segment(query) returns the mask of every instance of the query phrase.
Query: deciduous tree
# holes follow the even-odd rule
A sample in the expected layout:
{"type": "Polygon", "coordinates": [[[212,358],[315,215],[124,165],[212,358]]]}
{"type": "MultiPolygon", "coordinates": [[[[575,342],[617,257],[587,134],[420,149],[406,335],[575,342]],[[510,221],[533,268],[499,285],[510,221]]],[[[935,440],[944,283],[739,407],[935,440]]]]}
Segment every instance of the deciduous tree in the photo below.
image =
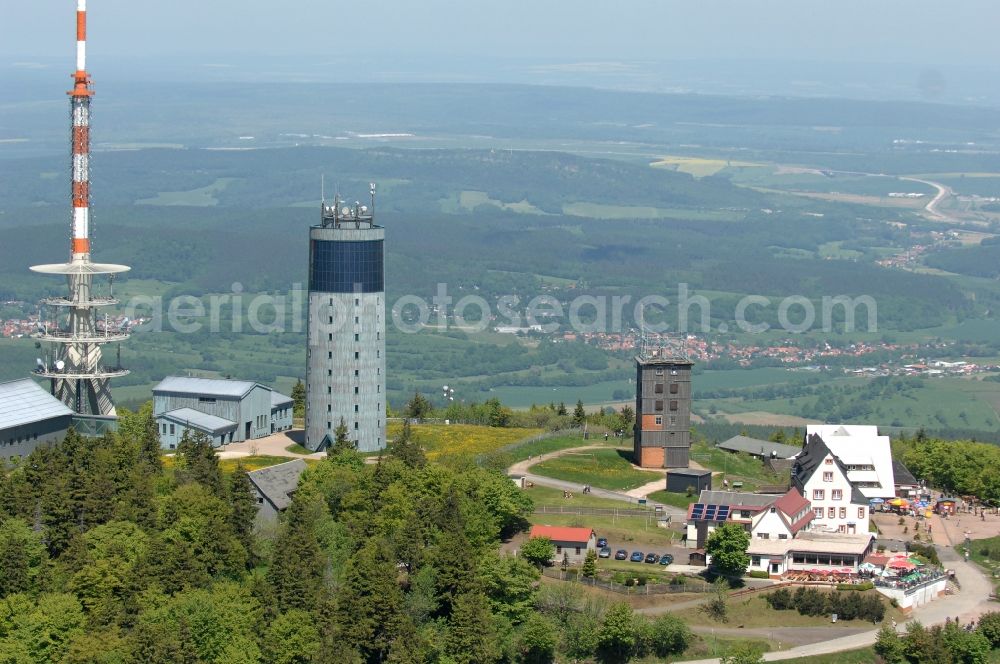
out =
{"type": "Polygon", "coordinates": [[[711,557],[711,566],[722,575],[738,577],[745,573],[750,562],[750,558],[746,553],[750,543],[749,535],[741,526],[734,524],[723,524],[715,529],[706,541],[705,550],[711,557]]]}

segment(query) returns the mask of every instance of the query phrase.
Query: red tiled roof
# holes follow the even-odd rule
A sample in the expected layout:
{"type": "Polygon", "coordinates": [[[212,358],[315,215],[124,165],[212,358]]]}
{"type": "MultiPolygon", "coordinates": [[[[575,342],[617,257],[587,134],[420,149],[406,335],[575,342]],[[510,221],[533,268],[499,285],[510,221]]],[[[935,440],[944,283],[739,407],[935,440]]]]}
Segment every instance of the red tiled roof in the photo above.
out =
{"type": "Polygon", "coordinates": [[[568,542],[587,542],[594,533],[593,529],[576,527],[561,527],[538,525],[533,525],[530,531],[529,538],[542,537],[546,537],[553,541],[568,542]]]}
{"type": "Polygon", "coordinates": [[[794,524],[790,525],[790,530],[793,537],[809,523],[812,521],[815,516],[815,512],[809,511],[804,517],[794,524]]]}
{"type": "Polygon", "coordinates": [[[793,487],[774,502],[774,506],[790,517],[792,517],[810,505],[809,501],[803,497],[797,488],[793,487]]]}

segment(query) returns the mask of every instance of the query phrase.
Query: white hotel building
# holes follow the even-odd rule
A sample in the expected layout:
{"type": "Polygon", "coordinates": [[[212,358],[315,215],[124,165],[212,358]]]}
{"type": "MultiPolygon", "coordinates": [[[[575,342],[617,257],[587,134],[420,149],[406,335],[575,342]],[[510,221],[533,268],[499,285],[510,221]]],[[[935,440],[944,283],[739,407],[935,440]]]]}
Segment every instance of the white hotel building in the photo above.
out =
{"type": "Polygon", "coordinates": [[[833,453],[821,436],[814,433],[808,435],[803,451],[796,459],[792,472],[792,483],[811,504],[814,515],[812,530],[852,534],[867,534],[869,530],[869,500],[849,478],[849,470],[837,455],[833,453]]]}

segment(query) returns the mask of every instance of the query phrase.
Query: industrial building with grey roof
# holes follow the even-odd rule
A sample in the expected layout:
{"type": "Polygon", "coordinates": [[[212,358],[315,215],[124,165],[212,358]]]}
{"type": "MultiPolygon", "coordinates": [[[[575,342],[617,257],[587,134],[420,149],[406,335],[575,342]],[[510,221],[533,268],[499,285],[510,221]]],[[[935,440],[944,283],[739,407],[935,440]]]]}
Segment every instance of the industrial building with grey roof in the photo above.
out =
{"type": "Polygon", "coordinates": [[[39,446],[61,441],[73,422],[73,411],[30,378],[0,383],[0,460],[10,460],[26,456],[39,446]]]}
{"type": "Polygon", "coordinates": [[[802,452],[802,448],[775,442],[753,438],[741,435],[737,435],[717,445],[719,449],[735,453],[740,452],[746,453],[756,457],[767,458],[790,459],[802,452]]]}
{"type": "Polygon", "coordinates": [[[276,392],[269,387],[250,381],[185,377],[167,377],[154,388],[154,416],[157,420],[162,448],[175,449],[186,431],[199,432],[207,435],[215,446],[259,438],[291,428],[293,403],[290,397],[276,392]]]}

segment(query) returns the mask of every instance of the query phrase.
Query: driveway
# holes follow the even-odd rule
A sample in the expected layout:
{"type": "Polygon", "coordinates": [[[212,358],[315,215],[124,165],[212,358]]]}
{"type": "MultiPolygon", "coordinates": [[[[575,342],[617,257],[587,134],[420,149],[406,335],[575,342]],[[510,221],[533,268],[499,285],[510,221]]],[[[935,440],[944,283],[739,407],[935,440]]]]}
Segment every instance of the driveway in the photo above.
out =
{"type": "Polygon", "coordinates": [[[292,429],[287,431],[275,433],[262,438],[225,445],[217,450],[217,456],[221,459],[230,459],[262,455],[295,458],[321,459],[326,457],[325,452],[320,452],[309,454],[302,454],[288,451],[286,448],[294,444],[301,445],[304,440],[304,431],[300,429],[292,429]]]}

